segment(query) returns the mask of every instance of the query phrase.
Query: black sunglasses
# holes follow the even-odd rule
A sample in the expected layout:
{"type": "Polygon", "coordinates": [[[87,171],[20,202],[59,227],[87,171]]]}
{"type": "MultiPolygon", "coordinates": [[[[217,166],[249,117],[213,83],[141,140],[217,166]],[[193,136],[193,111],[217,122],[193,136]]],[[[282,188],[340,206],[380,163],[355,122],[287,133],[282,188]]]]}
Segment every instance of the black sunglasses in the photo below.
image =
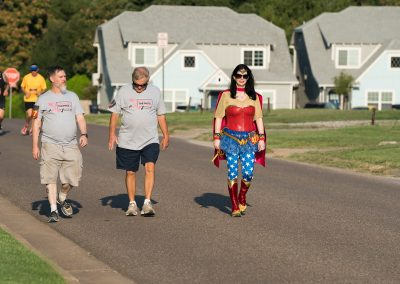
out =
{"type": "Polygon", "coordinates": [[[142,84],[138,84],[133,82],[133,87],[136,88],[146,88],[148,84],[149,83],[142,84]]]}
{"type": "Polygon", "coordinates": [[[247,74],[242,74],[236,73],[238,74],[234,74],[234,76],[237,80],[238,79],[242,78],[247,80],[249,77],[249,75],[247,74]]]}

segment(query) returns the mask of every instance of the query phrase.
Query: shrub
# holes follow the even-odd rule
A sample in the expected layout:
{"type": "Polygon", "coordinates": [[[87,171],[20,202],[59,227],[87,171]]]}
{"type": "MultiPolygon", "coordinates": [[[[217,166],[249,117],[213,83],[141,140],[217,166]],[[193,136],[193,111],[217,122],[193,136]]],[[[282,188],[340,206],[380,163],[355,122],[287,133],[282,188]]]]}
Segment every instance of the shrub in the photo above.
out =
{"type": "MultiPolygon", "coordinates": [[[[23,94],[21,93],[17,93],[13,88],[12,99],[12,118],[25,118],[25,110],[23,98],[23,94]]],[[[6,96],[6,101],[5,118],[8,118],[9,116],[10,96],[6,96]]]]}
{"type": "Polygon", "coordinates": [[[67,89],[76,93],[80,99],[87,99],[84,93],[84,89],[90,86],[91,86],[91,82],[89,78],[85,75],[81,75],[77,74],[67,81],[67,89]]]}
{"type": "Polygon", "coordinates": [[[83,89],[83,93],[82,98],[83,99],[94,101],[97,99],[97,94],[98,88],[95,86],[90,85],[83,89]]]}

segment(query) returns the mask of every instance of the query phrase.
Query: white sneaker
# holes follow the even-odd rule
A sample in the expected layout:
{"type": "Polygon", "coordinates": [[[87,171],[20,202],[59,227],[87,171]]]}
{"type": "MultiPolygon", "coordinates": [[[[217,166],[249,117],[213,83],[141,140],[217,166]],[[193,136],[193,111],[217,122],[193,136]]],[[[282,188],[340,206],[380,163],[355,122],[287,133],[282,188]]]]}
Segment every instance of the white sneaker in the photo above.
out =
{"type": "Polygon", "coordinates": [[[129,204],[128,208],[126,212],[126,216],[136,216],[138,213],[138,209],[136,203],[129,203],[129,204]]]}
{"type": "Polygon", "coordinates": [[[154,216],[155,214],[155,210],[154,210],[151,202],[147,202],[149,203],[144,203],[142,208],[141,215],[144,216],[154,216]]]}

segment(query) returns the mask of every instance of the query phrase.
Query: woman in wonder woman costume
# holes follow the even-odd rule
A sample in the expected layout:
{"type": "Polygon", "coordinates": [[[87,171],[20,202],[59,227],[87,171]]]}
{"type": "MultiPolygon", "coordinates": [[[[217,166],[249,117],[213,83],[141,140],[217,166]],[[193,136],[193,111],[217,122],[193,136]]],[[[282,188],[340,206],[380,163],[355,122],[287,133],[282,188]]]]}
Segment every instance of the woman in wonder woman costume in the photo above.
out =
{"type": "Polygon", "coordinates": [[[256,93],[254,89],[254,79],[251,71],[248,66],[241,64],[232,71],[230,89],[220,93],[218,99],[214,117],[214,140],[215,156],[214,163],[218,168],[220,159],[227,159],[228,177],[228,189],[232,205],[232,216],[239,217],[246,213],[246,195],[253,178],[254,166],[255,161],[265,167],[265,155],[266,139],[264,131],[262,108],[262,96],[256,93]],[[242,169],[242,177],[240,189],[238,193],[238,168],[240,162],[242,169]]]}

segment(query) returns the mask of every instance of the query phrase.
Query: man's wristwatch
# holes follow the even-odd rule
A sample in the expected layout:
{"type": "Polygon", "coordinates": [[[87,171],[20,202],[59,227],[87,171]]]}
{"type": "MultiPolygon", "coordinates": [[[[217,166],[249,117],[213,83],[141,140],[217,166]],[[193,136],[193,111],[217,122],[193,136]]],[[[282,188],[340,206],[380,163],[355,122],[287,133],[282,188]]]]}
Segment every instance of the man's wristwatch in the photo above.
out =
{"type": "Polygon", "coordinates": [[[87,133],[83,133],[79,136],[86,136],[86,138],[88,138],[88,134],[87,133]]]}

